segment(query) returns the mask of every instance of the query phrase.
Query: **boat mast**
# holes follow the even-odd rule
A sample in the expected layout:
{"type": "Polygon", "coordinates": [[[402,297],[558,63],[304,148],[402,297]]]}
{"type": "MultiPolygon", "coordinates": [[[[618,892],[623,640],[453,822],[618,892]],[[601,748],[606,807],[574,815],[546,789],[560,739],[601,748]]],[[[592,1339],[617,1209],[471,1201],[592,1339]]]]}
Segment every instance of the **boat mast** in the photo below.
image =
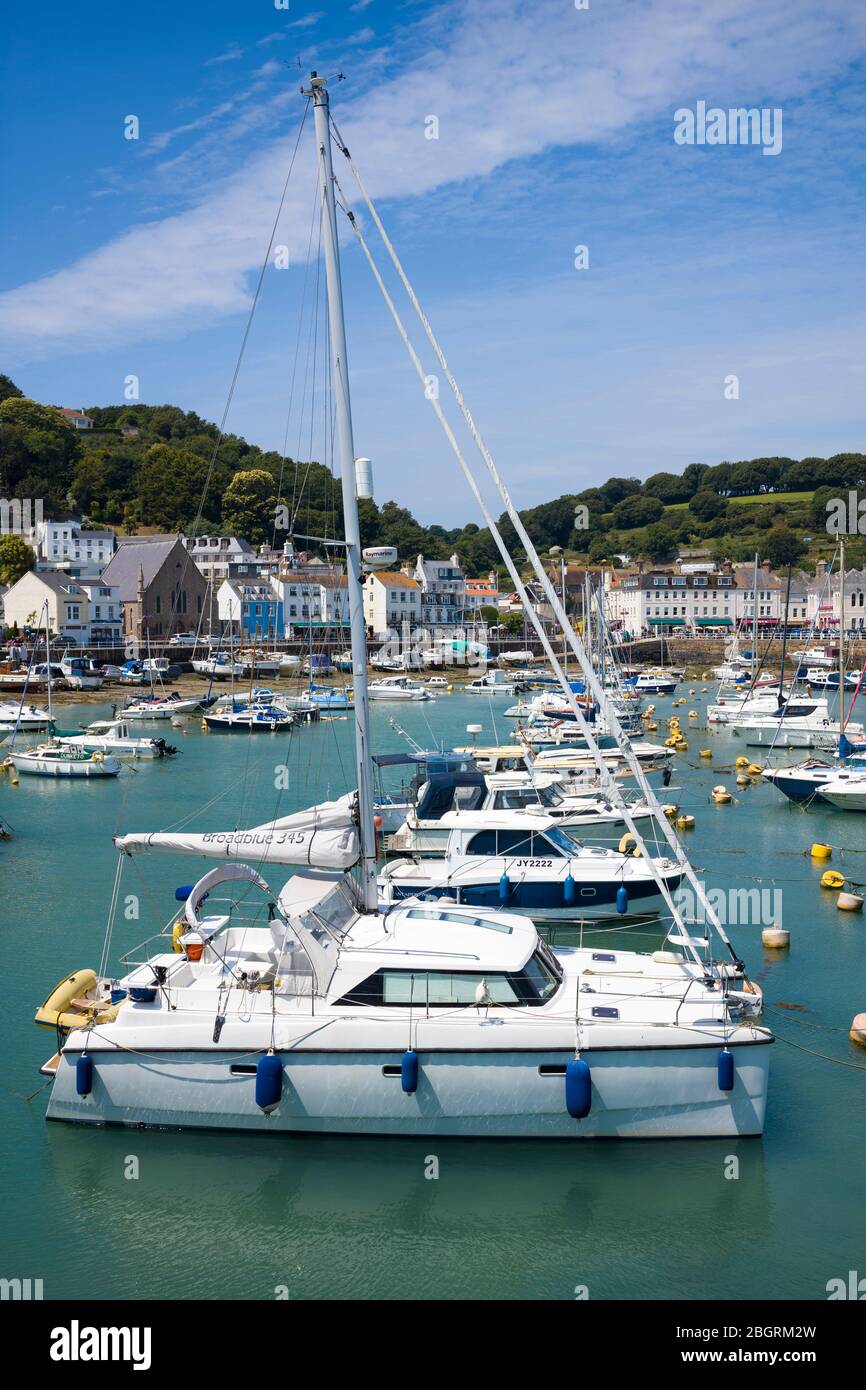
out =
{"type": "Polygon", "coordinates": [[[751,636],[752,640],[751,667],[752,672],[751,683],[751,692],[754,692],[757,674],[758,611],[758,589],[759,555],[756,550],[754,564],[753,587],[753,607],[751,636]]]}
{"type": "Polygon", "coordinates": [[[347,566],[347,584],[350,614],[361,852],[362,890],[365,910],[377,911],[377,869],[372,790],[367,683],[367,652],[361,576],[361,550],[354,446],[333,177],[327,82],[313,71],[309,90],[303,93],[313,99],[323,217],[322,219],[337,430],[338,435],[347,566]]]}
{"type": "Polygon", "coordinates": [[[844,610],[845,602],[845,548],[844,539],[840,537],[840,604],[839,677],[839,707],[840,742],[844,735],[845,721],[845,616],[844,610]]]}

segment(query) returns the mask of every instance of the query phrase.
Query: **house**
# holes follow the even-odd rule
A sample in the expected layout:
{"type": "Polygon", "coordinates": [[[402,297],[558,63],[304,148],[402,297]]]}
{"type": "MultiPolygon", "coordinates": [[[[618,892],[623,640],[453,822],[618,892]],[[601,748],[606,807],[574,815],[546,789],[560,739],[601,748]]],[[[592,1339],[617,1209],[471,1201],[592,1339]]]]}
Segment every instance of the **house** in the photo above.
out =
{"type": "Polygon", "coordinates": [[[66,518],[57,520],[43,519],[36,523],[32,542],[37,556],[37,565],[57,569],[75,570],[79,573],[91,572],[94,576],[99,574],[112,557],[116,547],[116,538],[114,532],[109,530],[85,530],[81,518],[66,518]]]}
{"type": "Polygon", "coordinates": [[[198,627],[209,587],[201,572],[192,561],[180,536],[154,538],[136,537],[123,541],[102,574],[103,585],[118,588],[123,614],[123,630],[126,638],[142,641],[147,638],[166,639],[179,630],[198,627]]]}
{"type": "Polygon", "coordinates": [[[696,632],[712,629],[726,631],[735,629],[740,617],[736,577],[730,570],[710,573],[683,573],[671,567],[655,567],[644,572],[635,568],[605,571],[606,611],[613,628],[634,636],[670,633],[685,629],[696,632]]]}
{"type": "Polygon", "coordinates": [[[387,640],[389,636],[410,632],[420,626],[426,626],[423,620],[424,608],[424,597],[422,588],[417,579],[400,571],[373,571],[366,576],[364,584],[364,615],[367,628],[377,640],[387,640]]]}
{"type": "Polygon", "coordinates": [[[106,584],[102,576],[95,578],[80,578],[76,581],[78,585],[88,595],[90,627],[90,646],[121,646],[123,639],[123,612],[119,589],[117,585],[106,584]]]}
{"type": "Polygon", "coordinates": [[[83,410],[72,409],[63,407],[55,407],[73,427],[79,430],[92,430],[94,426],[92,418],[87,415],[83,410]]]}
{"type": "Polygon", "coordinates": [[[38,627],[43,620],[41,616],[44,604],[48,604],[48,623],[51,631],[71,645],[88,645],[90,641],[89,594],[79,581],[59,572],[50,570],[40,571],[34,570],[26,573],[6,591],[4,602],[5,623],[9,626],[17,625],[18,629],[38,627]]]}
{"type": "Polygon", "coordinates": [[[485,606],[497,607],[499,598],[498,584],[495,573],[491,573],[485,578],[465,579],[465,609],[477,614],[485,606]]]}
{"type": "MultiPolygon", "coordinates": [[[[736,618],[739,625],[752,631],[757,606],[757,627],[759,632],[778,626],[784,619],[785,582],[776,575],[766,566],[759,566],[757,573],[757,600],[755,596],[755,567],[753,562],[733,563],[731,570],[736,580],[738,598],[736,618]]],[[[795,588],[793,580],[788,612],[788,625],[798,625],[806,621],[807,597],[802,583],[795,588]]]]}
{"type": "Polygon", "coordinates": [[[257,638],[277,639],[283,637],[284,625],[282,601],[267,583],[241,583],[236,580],[224,579],[217,593],[218,613],[221,624],[229,625],[231,631],[251,640],[257,638]]]}
{"type": "Polygon", "coordinates": [[[288,561],[284,555],[278,571],[270,575],[270,584],[273,591],[281,601],[286,634],[291,637],[293,629],[324,628],[342,628],[350,626],[350,618],[347,579],[340,567],[315,561],[308,564],[297,563],[297,556],[288,561]]]}
{"type": "Polygon", "coordinates": [[[206,579],[218,585],[229,576],[230,567],[241,563],[250,564],[254,563],[256,558],[253,548],[245,539],[229,536],[198,536],[184,538],[184,543],[193,561],[206,579]]]}
{"type": "Polygon", "coordinates": [[[455,553],[448,561],[425,560],[423,555],[418,555],[413,575],[422,592],[422,624],[432,631],[437,628],[453,626],[462,622],[465,609],[465,578],[455,553]]]}

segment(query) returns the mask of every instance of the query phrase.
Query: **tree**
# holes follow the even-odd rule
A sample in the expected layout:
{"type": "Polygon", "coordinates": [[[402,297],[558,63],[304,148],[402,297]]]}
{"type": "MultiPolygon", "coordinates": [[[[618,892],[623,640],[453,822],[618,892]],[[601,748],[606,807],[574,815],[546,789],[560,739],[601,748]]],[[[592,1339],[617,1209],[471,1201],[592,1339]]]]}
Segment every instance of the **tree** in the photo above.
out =
{"type": "MultiPolygon", "coordinates": [[[[137,489],[145,524],[179,532],[188,528],[196,516],[203,499],[208,479],[208,464],[200,457],[178,445],[156,444],[147,450],[137,476],[137,489]]],[[[213,496],[205,497],[205,514],[214,517],[217,513],[213,496]]]]}
{"type": "Polygon", "coordinates": [[[667,558],[676,550],[678,543],[677,533],[671,526],[664,522],[659,522],[647,528],[644,549],[647,556],[652,560],[657,561],[667,558]]]}
{"type": "Polygon", "coordinates": [[[67,505],[67,492],[80,447],[77,433],[58,410],[21,396],[9,396],[0,403],[0,490],[5,497],[41,499],[46,512],[64,510],[67,505]]]}
{"type": "Polygon", "coordinates": [[[709,466],[701,463],[696,462],[688,465],[682,475],[684,484],[688,487],[688,497],[692,496],[703,487],[703,480],[710,470],[709,466]]]}
{"type": "Polygon", "coordinates": [[[632,529],[651,524],[660,520],[664,513],[664,505],[658,498],[652,497],[630,496],[617,503],[613,510],[613,522],[620,529],[632,529]]]}
{"type": "Polygon", "coordinates": [[[0,373],[0,402],[10,398],[23,398],[23,393],[7,375],[0,373]]]}
{"type": "Polygon", "coordinates": [[[498,623],[499,619],[499,611],[495,606],[487,604],[482,606],[480,610],[480,615],[484,622],[489,626],[498,623]]]}
{"type": "Polygon", "coordinates": [[[644,495],[657,498],[666,504],[673,504],[688,501],[695,489],[691,487],[685,477],[669,472],[659,472],[650,476],[644,484],[643,489],[644,495]]]}
{"type": "Polygon", "coordinates": [[[706,490],[700,490],[690,500],[688,506],[693,515],[700,521],[708,521],[720,516],[725,513],[728,504],[725,498],[712,491],[706,490]]]}
{"type": "Polygon", "coordinates": [[[15,583],[34,565],[36,557],[34,552],[19,535],[11,533],[0,535],[0,583],[11,585],[15,583]]]}
{"type": "Polygon", "coordinates": [[[782,569],[798,563],[806,552],[806,546],[803,540],[785,525],[779,525],[769,531],[763,544],[763,553],[773,569],[782,569]]]}
{"type": "Polygon", "coordinates": [[[613,477],[603,484],[599,491],[602,497],[604,510],[612,509],[620,501],[625,497],[638,494],[642,488],[639,480],[634,478],[613,477]]]}
{"type": "Polygon", "coordinates": [[[230,534],[246,539],[254,544],[260,544],[269,539],[274,528],[277,503],[276,491],[273,476],[265,469],[250,469],[237,472],[232,479],[223,496],[223,526],[230,534]]]}

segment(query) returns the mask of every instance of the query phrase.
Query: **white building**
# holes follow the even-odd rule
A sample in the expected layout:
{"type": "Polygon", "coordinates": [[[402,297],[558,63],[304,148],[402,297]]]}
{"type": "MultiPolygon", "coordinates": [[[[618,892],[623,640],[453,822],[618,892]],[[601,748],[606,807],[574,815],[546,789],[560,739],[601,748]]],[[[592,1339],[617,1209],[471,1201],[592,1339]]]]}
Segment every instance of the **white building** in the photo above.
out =
{"type": "Polygon", "coordinates": [[[50,631],[72,645],[88,645],[90,641],[90,597],[82,582],[56,571],[27,571],[6,593],[4,600],[5,621],[8,626],[17,625],[20,631],[25,627],[37,628],[41,624],[43,606],[47,600],[50,631]]]}
{"type": "Polygon", "coordinates": [[[257,558],[251,545],[245,539],[229,536],[197,536],[183,538],[183,543],[197,567],[206,579],[218,585],[229,576],[230,566],[242,563],[253,564],[257,558]]]}
{"type": "Polygon", "coordinates": [[[736,581],[732,573],[684,574],[659,568],[643,573],[633,570],[605,572],[606,606],[608,617],[618,630],[637,636],[687,629],[696,632],[707,629],[730,630],[737,626],[739,617],[736,581]]]}
{"type": "Polygon", "coordinates": [[[107,645],[118,646],[123,644],[123,610],[119,586],[105,583],[101,577],[94,578],[78,578],[75,583],[88,595],[90,635],[90,645],[107,645]]]}
{"type": "Polygon", "coordinates": [[[115,552],[116,540],[114,532],[107,530],[85,530],[80,519],[68,518],[64,520],[42,520],[36,523],[31,542],[37,554],[37,564],[54,569],[75,569],[83,573],[88,571],[95,576],[108,564],[115,552]]]}
{"type": "Polygon", "coordinates": [[[350,622],[348,587],[345,574],[332,566],[316,565],[311,567],[281,568],[278,573],[270,575],[270,587],[282,605],[282,619],[286,635],[291,636],[294,629],[312,627],[347,627],[350,622]]]}
{"type": "Polygon", "coordinates": [[[416,579],[399,571],[374,571],[366,576],[364,587],[364,613],[366,626],[377,640],[386,640],[390,634],[400,636],[406,630],[411,631],[423,625],[423,590],[416,579]]]}
{"type": "Polygon", "coordinates": [[[414,577],[422,592],[422,624],[432,631],[436,628],[454,626],[461,623],[466,605],[466,584],[465,577],[455,553],[448,561],[426,560],[419,554],[414,570],[414,577]]]}

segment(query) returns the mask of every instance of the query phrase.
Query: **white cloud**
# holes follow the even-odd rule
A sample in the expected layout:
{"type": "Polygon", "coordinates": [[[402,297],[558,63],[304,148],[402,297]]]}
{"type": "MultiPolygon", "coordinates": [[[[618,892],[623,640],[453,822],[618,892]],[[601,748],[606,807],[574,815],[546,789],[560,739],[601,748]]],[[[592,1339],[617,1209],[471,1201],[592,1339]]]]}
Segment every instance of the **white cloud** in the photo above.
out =
{"type": "Polygon", "coordinates": [[[288,25],[289,29],[309,28],[325,17],[324,12],[316,12],[299,19],[288,25]]]}
{"type": "MultiPolygon", "coordinates": [[[[552,147],[603,143],[664,116],[696,100],[783,105],[865,52],[866,11],[832,0],[817,8],[808,0],[728,0],[726,7],[695,7],[691,0],[649,0],[578,12],[561,0],[542,0],[530,10],[518,0],[463,0],[426,12],[378,83],[360,97],[347,100],[348,87],[334,91],[335,116],[374,196],[408,198],[467,179],[485,179],[509,161],[532,157],[552,147]],[[424,119],[434,113],[440,120],[440,140],[424,139],[424,119]]],[[[272,129],[292,130],[294,94],[249,104],[241,119],[247,131],[269,122],[267,144],[186,211],[132,228],[77,262],[0,296],[0,330],[23,352],[139,339],[172,333],[242,310],[249,302],[250,277],[260,262],[295,135],[274,139],[272,129]]],[[[313,175],[312,140],[305,140],[280,231],[295,264],[305,253],[313,175]]],[[[206,127],[218,117],[214,112],[162,136],[162,149],[180,131],[206,127]]]]}
{"type": "Polygon", "coordinates": [[[243,56],[243,49],[239,47],[235,47],[219,55],[205,61],[204,66],[210,66],[238,60],[243,56]]]}

